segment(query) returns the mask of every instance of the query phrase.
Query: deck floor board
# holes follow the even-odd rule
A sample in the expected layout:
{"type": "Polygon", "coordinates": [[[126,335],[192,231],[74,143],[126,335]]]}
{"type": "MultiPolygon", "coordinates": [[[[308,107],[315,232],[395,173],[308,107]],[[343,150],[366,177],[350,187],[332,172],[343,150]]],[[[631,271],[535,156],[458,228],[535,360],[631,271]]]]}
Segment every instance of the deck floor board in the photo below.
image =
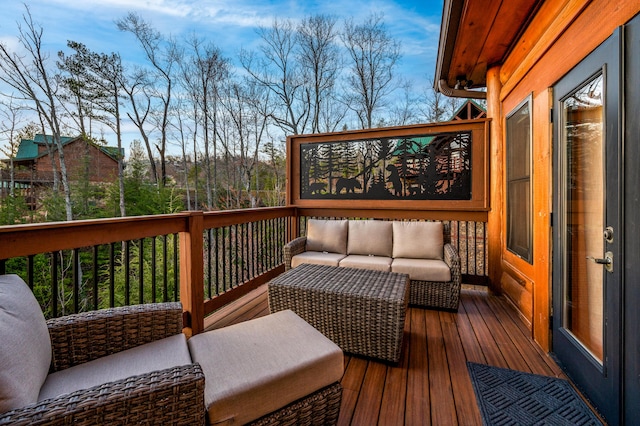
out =
{"type": "MultiPolygon", "coordinates": [[[[468,361],[566,378],[558,366],[531,340],[530,332],[511,306],[504,298],[479,290],[462,290],[460,310],[454,313],[410,307],[407,314],[401,361],[397,365],[345,354],[345,372],[342,380],[343,395],[338,425],[477,425],[482,423],[466,365],[468,361]]],[[[215,313],[206,320],[207,329],[217,328],[269,314],[265,285],[239,300],[215,313]]]]}

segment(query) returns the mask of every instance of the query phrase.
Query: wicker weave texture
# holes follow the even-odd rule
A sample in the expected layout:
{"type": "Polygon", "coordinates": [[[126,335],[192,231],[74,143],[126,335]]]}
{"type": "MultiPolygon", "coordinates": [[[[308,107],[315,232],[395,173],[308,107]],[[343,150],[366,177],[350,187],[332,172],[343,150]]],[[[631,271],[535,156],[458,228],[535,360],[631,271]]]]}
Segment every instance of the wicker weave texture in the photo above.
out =
{"type": "Polygon", "coordinates": [[[292,403],[282,409],[267,415],[251,423],[252,426],[286,426],[333,425],[337,424],[340,409],[342,394],[342,386],[337,382],[310,395],[292,403]]]}
{"type": "MultiPolygon", "coordinates": [[[[12,411],[0,414],[0,424],[23,425],[100,425],[151,424],[204,425],[204,375],[199,364],[190,364],[115,381],[43,401],[12,411]]],[[[182,332],[182,308],[180,303],[159,303],[115,308],[71,315],[47,321],[51,339],[53,356],[51,370],[56,371],[182,332]]]]}
{"type": "Polygon", "coordinates": [[[53,350],[52,371],[58,371],[102,357],[183,332],[182,331],[182,308],[180,302],[148,304],[120,307],[70,315],[47,320],[53,350]]]}
{"type": "Polygon", "coordinates": [[[450,310],[457,311],[459,306],[459,299],[461,287],[460,258],[451,244],[445,244],[444,249],[444,259],[451,271],[451,281],[445,282],[435,282],[411,280],[410,304],[417,306],[450,310]]]}
{"type": "Polygon", "coordinates": [[[56,398],[47,400],[16,410],[0,414],[0,425],[46,425],[50,426],[75,425],[132,425],[136,424],[153,425],[203,425],[205,412],[204,403],[204,375],[198,363],[132,377],[109,383],[86,390],[82,390],[56,398]]]}
{"type": "Polygon", "coordinates": [[[304,264],[292,269],[277,277],[269,283],[268,290],[269,305],[272,312],[288,309],[292,310],[347,352],[394,362],[400,361],[406,311],[409,299],[409,284],[407,275],[388,272],[319,265],[304,264]]]}

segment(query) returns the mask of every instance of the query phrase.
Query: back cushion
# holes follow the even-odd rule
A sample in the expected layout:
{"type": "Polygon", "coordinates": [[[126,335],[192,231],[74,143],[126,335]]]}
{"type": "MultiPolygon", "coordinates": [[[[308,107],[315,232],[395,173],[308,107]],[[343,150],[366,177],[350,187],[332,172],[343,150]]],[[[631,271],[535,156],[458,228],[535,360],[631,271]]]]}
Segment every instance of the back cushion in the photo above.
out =
{"type": "Polygon", "coordinates": [[[0,275],[0,413],[19,408],[37,401],[40,390],[47,376],[51,360],[51,346],[49,334],[45,319],[40,307],[31,291],[21,278],[16,275],[0,275]]]}
{"type": "Polygon", "coordinates": [[[348,239],[347,254],[368,255],[373,255],[391,257],[393,244],[392,243],[393,233],[392,222],[386,221],[362,220],[350,220],[348,226],[348,239]]]}
{"type": "Polygon", "coordinates": [[[393,222],[393,258],[443,259],[443,249],[444,243],[442,222],[393,222]]]}
{"type": "Polygon", "coordinates": [[[306,251],[313,251],[346,254],[347,244],[347,235],[348,231],[347,220],[331,220],[309,219],[307,223],[307,232],[306,251]]]}

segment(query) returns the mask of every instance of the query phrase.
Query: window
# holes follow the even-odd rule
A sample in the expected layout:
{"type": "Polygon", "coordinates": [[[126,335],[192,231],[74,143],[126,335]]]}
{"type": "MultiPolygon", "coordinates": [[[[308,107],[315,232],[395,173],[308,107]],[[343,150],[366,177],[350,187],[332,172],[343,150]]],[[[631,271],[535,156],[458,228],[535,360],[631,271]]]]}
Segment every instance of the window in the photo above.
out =
{"type": "Polygon", "coordinates": [[[507,249],[532,264],[532,215],[531,160],[531,98],[528,98],[507,116],[506,126],[506,227],[507,249]]]}

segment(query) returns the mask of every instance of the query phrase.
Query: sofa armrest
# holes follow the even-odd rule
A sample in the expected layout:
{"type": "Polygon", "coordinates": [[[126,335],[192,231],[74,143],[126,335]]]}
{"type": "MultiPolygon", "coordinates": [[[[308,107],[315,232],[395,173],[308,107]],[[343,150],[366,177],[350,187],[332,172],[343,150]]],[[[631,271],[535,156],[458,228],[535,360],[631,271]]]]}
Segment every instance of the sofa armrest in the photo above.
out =
{"type": "Polygon", "coordinates": [[[303,253],[306,249],[306,237],[302,236],[295,239],[291,241],[284,246],[284,258],[285,270],[291,269],[291,260],[293,256],[303,253]]]}
{"type": "Polygon", "coordinates": [[[15,410],[0,414],[0,425],[11,425],[112,424],[146,424],[150,422],[156,424],[187,425],[203,425],[205,420],[204,393],[205,377],[199,364],[191,364],[131,377],[35,403],[15,410]]]}
{"type": "Polygon", "coordinates": [[[451,273],[451,280],[459,287],[461,283],[461,270],[460,259],[459,255],[453,246],[449,243],[444,245],[444,259],[445,263],[449,266],[451,273]]]}
{"type": "Polygon", "coordinates": [[[182,307],[180,302],[148,304],[120,307],[70,315],[48,320],[47,323],[52,345],[52,358],[51,371],[57,371],[147,343],[177,334],[182,333],[182,307]]]}

